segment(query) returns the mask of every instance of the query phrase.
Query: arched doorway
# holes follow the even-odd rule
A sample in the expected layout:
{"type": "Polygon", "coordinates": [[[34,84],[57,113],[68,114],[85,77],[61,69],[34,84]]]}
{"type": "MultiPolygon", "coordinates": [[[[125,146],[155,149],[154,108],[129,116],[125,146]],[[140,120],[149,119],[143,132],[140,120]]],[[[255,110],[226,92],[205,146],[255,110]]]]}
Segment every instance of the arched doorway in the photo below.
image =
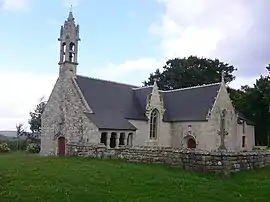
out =
{"type": "Polygon", "coordinates": [[[65,155],[65,137],[59,137],[58,140],[58,155],[61,156],[65,155]]]}
{"type": "Polygon", "coordinates": [[[193,138],[189,138],[187,142],[187,148],[191,149],[195,149],[196,147],[196,143],[194,139],[193,138]]]}

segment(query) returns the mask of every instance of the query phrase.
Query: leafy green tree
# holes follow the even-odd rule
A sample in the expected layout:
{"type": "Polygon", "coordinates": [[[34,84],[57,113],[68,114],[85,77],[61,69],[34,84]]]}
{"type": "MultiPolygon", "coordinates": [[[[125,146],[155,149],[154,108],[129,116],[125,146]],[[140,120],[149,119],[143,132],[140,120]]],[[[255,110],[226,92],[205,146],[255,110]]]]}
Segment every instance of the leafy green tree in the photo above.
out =
{"type": "Polygon", "coordinates": [[[40,103],[36,105],[36,109],[35,107],[34,111],[30,112],[30,117],[31,117],[29,121],[30,127],[30,131],[31,129],[32,133],[39,133],[41,129],[41,116],[45,108],[46,103],[47,102],[43,100],[43,97],[40,101],[40,103]]]}
{"type": "Polygon", "coordinates": [[[269,76],[263,77],[261,76],[260,78],[256,80],[256,83],[255,83],[253,88],[249,88],[245,89],[247,93],[245,99],[246,104],[247,106],[245,111],[247,115],[251,117],[254,121],[256,124],[256,138],[258,142],[262,145],[269,145],[268,138],[270,131],[270,116],[269,112],[270,102],[270,80],[269,76]]]}
{"type": "Polygon", "coordinates": [[[17,140],[17,146],[16,147],[18,151],[19,149],[19,138],[24,135],[26,131],[23,124],[19,123],[21,124],[17,124],[16,127],[16,134],[17,138],[16,136],[17,140]]]}
{"type": "Polygon", "coordinates": [[[270,132],[270,115],[269,111],[270,105],[270,80],[269,76],[262,76],[258,79],[257,79],[253,87],[246,86],[242,86],[239,90],[232,89],[228,89],[228,91],[235,107],[242,113],[246,116],[246,118],[255,123],[255,137],[257,145],[266,145],[270,146],[269,138],[270,132]]]}
{"type": "Polygon", "coordinates": [[[38,140],[40,138],[41,124],[41,116],[44,110],[46,105],[46,101],[41,98],[40,101],[40,103],[36,105],[36,109],[35,107],[34,111],[30,112],[30,117],[31,117],[29,121],[31,133],[27,133],[26,135],[28,139],[34,140],[38,140]]]}
{"type": "Polygon", "coordinates": [[[150,74],[148,81],[144,81],[143,84],[144,86],[153,85],[155,79],[159,87],[159,88],[163,90],[167,90],[188,87],[212,83],[220,82],[221,78],[222,71],[224,71],[225,82],[229,83],[236,78],[231,74],[237,69],[233,66],[228,64],[220,61],[217,59],[213,59],[215,60],[204,58],[200,58],[195,56],[191,56],[187,58],[177,58],[168,60],[163,68],[162,72],[158,69],[153,73],[150,74]]]}

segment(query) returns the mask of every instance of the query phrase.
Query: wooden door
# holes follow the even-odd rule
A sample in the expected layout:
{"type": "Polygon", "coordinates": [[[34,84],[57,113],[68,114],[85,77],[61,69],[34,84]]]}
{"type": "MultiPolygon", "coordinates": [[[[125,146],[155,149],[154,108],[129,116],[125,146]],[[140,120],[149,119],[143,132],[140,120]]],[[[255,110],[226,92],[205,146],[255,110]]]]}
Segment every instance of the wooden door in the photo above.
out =
{"type": "Polygon", "coordinates": [[[196,148],[196,143],[194,139],[190,138],[188,141],[187,146],[188,148],[192,149],[196,148]]]}
{"type": "Polygon", "coordinates": [[[58,155],[61,156],[65,155],[65,137],[59,137],[58,140],[58,155]]]}

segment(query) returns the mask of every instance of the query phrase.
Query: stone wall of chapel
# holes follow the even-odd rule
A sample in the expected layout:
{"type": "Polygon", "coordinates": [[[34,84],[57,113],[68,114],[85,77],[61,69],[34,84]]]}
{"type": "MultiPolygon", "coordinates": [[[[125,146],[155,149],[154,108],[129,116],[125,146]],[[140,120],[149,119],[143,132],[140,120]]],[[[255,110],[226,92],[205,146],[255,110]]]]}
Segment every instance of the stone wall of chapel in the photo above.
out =
{"type": "Polygon", "coordinates": [[[77,90],[71,78],[61,78],[61,77],[57,80],[56,84],[48,101],[44,112],[42,116],[41,143],[41,154],[47,154],[52,151],[57,154],[57,140],[54,140],[55,133],[60,129],[58,124],[61,120],[61,116],[60,103],[61,103],[64,109],[64,116],[65,122],[63,128],[63,135],[67,141],[77,142],[79,139],[79,137],[83,135],[84,140],[93,143],[99,143],[100,139],[100,134],[97,128],[84,114],[87,110],[79,95],[77,90]]]}
{"type": "Polygon", "coordinates": [[[246,124],[246,150],[249,151],[253,150],[253,149],[255,145],[255,127],[254,125],[250,125],[246,124]]]}
{"type": "Polygon", "coordinates": [[[172,147],[172,143],[171,145],[172,139],[171,141],[172,134],[171,125],[172,127],[171,123],[165,122],[164,123],[161,119],[160,125],[158,137],[159,145],[157,146],[166,147],[172,147]]]}
{"type": "MultiPolygon", "coordinates": [[[[148,146],[151,141],[150,136],[150,123],[146,121],[133,120],[129,120],[130,123],[134,125],[137,129],[138,130],[134,133],[133,144],[135,146],[148,146]]],[[[171,147],[171,127],[170,123],[163,122],[162,120],[161,120],[158,125],[158,130],[157,141],[155,141],[155,146],[170,147],[171,147]]]]}
{"type": "Polygon", "coordinates": [[[219,147],[221,140],[219,134],[218,136],[218,132],[220,129],[220,111],[221,109],[225,109],[227,110],[227,114],[225,120],[226,130],[228,133],[225,138],[225,146],[226,146],[228,150],[239,150],[240,140],[237,134],[237,121],[234,108],[232,104],[228,93],[227,92],[226,87],[222,84],[218,94],[210,116],[208,122],[207,127],[205,127],[205,140],[207,143],[207,148],[210,150],[215,150],[219,147]]]}
{"type": "Polygon", "coordinates": [[[62,81],[58,78],[55,84],[47,103],[43,113],[41,117],[41,149],[40,153],[43,154],[49,154],[49,152],[54,151],[55,151],[55,144],[54,137],[55,131],[57,127],[57,123],[58,123],[60,118],[59,116],[60,112],[60,108],[59,104],[60,104],[59,100],[59,96],[61,92],[61,87],[60,89],[61,83],[62,81]]]}
{"type": "Polygon", "coordinates": [[[237,124],[237,132],[239,141],[238,142],[239,146],[238,144],[237,146],[242,149],[240,150],[245,150],[249,151],[252,150],[255,145],[255,127],[253,125],[249,125],[245,123],[245,133],[243,133],[243,125],[241,124],[237,124]],[[242,147],[242,136],[245,136],[245,147],[242,147]]]}
{"type": "Polygon", "coordinates": [[[207,127],[208,122],[176,122],[172,123],[172,134],[171,143],[173,148],[177,148],[181,149],[186,147],[186,140],[184,137],[186,133],[187,135],[188,130],[188,126],[191,125],[191,129],[192,133],[194,136],[197,143],[197,147],[196,148],[204,150],[207,150],[207,143],[205,140],[205,127],[207,127]]]}

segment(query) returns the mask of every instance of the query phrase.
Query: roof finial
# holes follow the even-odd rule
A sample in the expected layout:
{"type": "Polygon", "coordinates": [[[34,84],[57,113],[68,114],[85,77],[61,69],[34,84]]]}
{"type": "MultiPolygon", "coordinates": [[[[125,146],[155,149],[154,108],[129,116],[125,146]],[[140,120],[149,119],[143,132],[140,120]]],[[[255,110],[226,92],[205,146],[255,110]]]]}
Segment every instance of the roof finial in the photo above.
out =
{"type": "Polygon", "coordinates": [[[221,75],[221,82],[224,83],[225,83],[225,72],[226,71],[222,70],[221,75]]]}
{"type": "Polygon", "coordinates": [[[73,20],[74,19],[73,14],[73,6],[71,4],[68,18],[69,20],[73,20]]]}
{"type": "Polygon", "coordinates": [[[71,3],[70,7],[70,11],[72,14],[73,11],[73,7],[71,3]]]}

